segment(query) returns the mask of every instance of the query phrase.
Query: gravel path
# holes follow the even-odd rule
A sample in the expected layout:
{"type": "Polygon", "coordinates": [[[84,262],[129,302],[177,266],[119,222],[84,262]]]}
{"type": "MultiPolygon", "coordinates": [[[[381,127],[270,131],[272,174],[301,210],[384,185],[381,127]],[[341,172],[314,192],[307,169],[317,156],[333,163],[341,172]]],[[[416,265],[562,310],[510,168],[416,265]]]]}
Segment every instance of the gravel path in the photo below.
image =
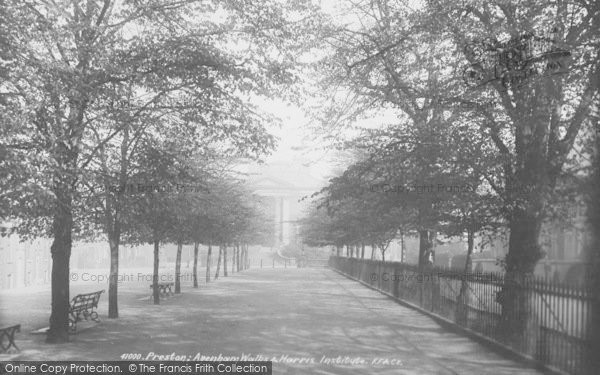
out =
{"type": "MultiPolygon", "coordinates": [[[[146,298],[149,294],[148,282],[130,280],[120,285],[120,318],[116,320],[103,319],[102,323],[75,335],[70,343],[58,345],[45,345],[43,335],[32,335],[30,331],[47,325],[49,314],[49,290],[41,289],[24,293],[4,292],[0,293],[0,324],[22,323],[23,328],[17,339],[22,351],[18,354],[0,355],[0,359],[22,359],[117,360],[127,353],[141,354],[141,358],[156,359],[174,354],[186,359],[197,359],[201,356],[248,357],[274,360],[274,374],[525,374],[541,374],[520,364],[502,357],[470,339],[447,331],[432,320],[328,269],[289,269],[252,269],[194,289],[189,281],[183,283],[182,294],[164,300],[160,306],[152,305],[146,298]]],[[[105,284],[79,283],[72,286],[72,294],[109,288],[105,284]]],[[[101,319],[107,315],[107,297],[103,294],[99,311],[101,319]]]]}

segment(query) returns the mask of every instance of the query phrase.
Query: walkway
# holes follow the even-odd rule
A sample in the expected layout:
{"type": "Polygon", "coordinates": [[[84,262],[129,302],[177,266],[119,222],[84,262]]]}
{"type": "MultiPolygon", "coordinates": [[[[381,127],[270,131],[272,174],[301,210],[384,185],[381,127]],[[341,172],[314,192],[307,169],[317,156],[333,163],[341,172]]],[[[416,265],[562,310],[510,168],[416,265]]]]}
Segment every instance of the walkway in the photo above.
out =
{"type": "MultiPolygon", "coordinates": [[[[274,374],[492,374],[540,374],[534,370],[523,368],[522,364],[505,359],[468,338],[446,331],[432,320],[328,269],[253,269],[224,278],[195,290],[185,283],[182,294],[165,300],[161,306],[154,306],[142,298],[148,294],[148,283],[124,283],[121,287],[121,318],[117,320],[104,319],[102,323],[75,336],[73,342],[60,345],[45,345],[42,336],[30,335],[31,330],[47,325],[48,290],[36,291],[26,295],[3,292],[0,296],[0,322],[5,323],[21,323],[24,329],[17,340],[23,351],[13,359],[100,359],[107,360],[120,359],[124,353],[140,353],[143,358],[174,353],[191,359],[198,354],[206,356],[263,356],[274,360],[274,374]],[[26,303],[34,309],[24,314],[26,303]]],[[[106,286],[94,284],[75,285],[73,292],[97,290],[106,286]]],[[[103,295],[100,316],[105,318],[107,295],[103,295]]]]}

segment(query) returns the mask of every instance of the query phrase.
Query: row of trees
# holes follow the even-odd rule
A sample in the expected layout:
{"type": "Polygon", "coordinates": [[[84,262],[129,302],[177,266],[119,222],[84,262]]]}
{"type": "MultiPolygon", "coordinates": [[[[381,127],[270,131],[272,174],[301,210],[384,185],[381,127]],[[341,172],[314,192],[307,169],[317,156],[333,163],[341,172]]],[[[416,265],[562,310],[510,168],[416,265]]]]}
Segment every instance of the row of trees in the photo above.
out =
{"type": "MultiPolygon", "coordinates": [[[[248,244],[267,244],[273,236],[269,218],[263,211],[261,198],[243,189],[241,181],[235,182],[220,180],[212,181],[206,176],[196,182],[205,185],[188,185],[176,184],[174,190],[179,189],[179,192],[161,192],[143,193],[122,199],[121,216],[122,239],[127,243],[152,243],[154,247],[153,290],[153,299],[155,304],[159,304],[159,294],[158,281],[160,244],[168,242],[177,244],[175,271],[175,293],[180,293],[181,289],[180,281],[182,249],[185,244],[194,246],[193,275],[193,287],[198,288],[198,260],[199,246],[202,244],[208,246],[205,279],[206,283],[211,282],[212,244],[218,245],[217,264],[214,280],[218,278],[222,267],[224,276],[228,276],[228,268],[227,259],[232,259],[231,269],[239,271],[248,267],[248,244]],[[227,251],[230,246],[233,253],[229,258],[227,251]],[[206,181],[211,181],[211,185],[206,185],[206,181]]],[[[118,318],[117,290],[118,268],[118,246],[121,239],[119,237],[116,252],[111,246],[111,280],[109,288],[109,317],[118,318]]],[[[154,173],[153,178],[165,175],[154,173]]]]}
{"type": "MultiPolygon", "coordinates": [[[[368,0],[360,2],[342,2],[343,22],[332,22],[329,55],[321,62],[327,73],[319,88],[330,104],[317,118],[326,132],[353,127],[358,119],[379,118],[382,124],[376,129],[366,129],[357,137],[338,144],[340,148],[353,151],[355,157],[350,166],[319,193],[317,207],[326,208],[329,218],[316,210],[303,229],[313,242],[336,245],[375,244],[384,252],[387,243],[399,233],[414,230],[420,237],[419,264],[425,267],[436,233],[466,236],[469,254],[472,250],[476,232],[507,233],[508,251],[504,263],[506,274],[501,332],[505,332],[509,342],[526,330],[527,302],[516,286],[532,275],[536,264],[544,255],[539,240],[544,221],[563,216],[566,205],[578,201],[589,202],[595,188],[586,183],[595,150],[594,138],[597,133],[592,110],[598,109],[600,60],[598,54],[600,9],[596,3],[583,1],[549,3],[535,0],[509,4],[505,1],[442,2],[434,0],[416,4],[399,0],[368,0]],[[465,67],[488,74],[489,67],[466,48],[479,40],[517,39],[527,32],[544,33],[552,28],[557,45],[571,53],[570,59],[559,61],[569,69],[563,74],[546,77],[531,76],[524,82],[499,79],[474,88],[465,82],[465,67]]],[[[511,56],[509,50],[486,51],[495,56],[511,56]]],[[[556,63],[550,57],[544,63],[556,63]]]]}
{"type": "Polygon", "coordinates": [[[104,236],[108,240],[111,254],[110,317],[118,316],[117,295],[118,251],[122,242],[153,242],[156,256],[160,242],[193,243],[242,245],[257,239],[256,201],[238,185],[232,166],[242,159],[256,160],[273,148],[274,141],[263,125],[274,120],[251,104],[251,96],[292,97],[291,83],[297,82],[302,50],[311,43],[311,34],[302,32],[317,22],[309,2],[298,1],[285,5],[275,1],[255,3],[245,1],[147,0],[136,1],[92,0],[31,1],[9,0],[0,2],[0,162],[2,198],[0,218],[15,221],[22,237],[45,236],[52,237],[52,310],[47,342],[68,341],[69,263],[73,238],[104,236]]]}

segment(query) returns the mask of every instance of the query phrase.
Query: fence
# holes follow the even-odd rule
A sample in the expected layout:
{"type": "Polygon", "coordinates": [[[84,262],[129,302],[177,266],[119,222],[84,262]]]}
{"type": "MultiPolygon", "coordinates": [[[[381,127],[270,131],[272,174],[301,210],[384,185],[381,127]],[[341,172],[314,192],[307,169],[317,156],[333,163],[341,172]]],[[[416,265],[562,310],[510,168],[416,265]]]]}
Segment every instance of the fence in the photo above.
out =
{"type": "Polygon", "coordinates": [[[389,262],[332,256],[328,262],[331,267],[401,300],[409,302],[501,344],[508,346],[515,351],[533,358],[547,366],[572,374],[584,374],[584,361],[591,341],[586,329],[588,320],[591,316],[592,293],[583,286],[549,281],[541,278],[531,278],[518,285],[513,284],[504,291],[505,283],[504,275],[497,273],[471,273],[441,268],[428,268],[426,272],[419,272],[418,266],[395,262],[389,262]],[[520,297],[514,299],[519,305],[520,316],[503,315],[501,302],[511,290],[520,297]],[[507,337],[504,323],[519,322],[527,321],[518,337],[507,337]]]}
{"type": "Polygon", "coordinates": [[[252,268],[295,268],[297,267],[295,259],[268,258],[250,258],[249,261],[249,266],[252,268]]]}

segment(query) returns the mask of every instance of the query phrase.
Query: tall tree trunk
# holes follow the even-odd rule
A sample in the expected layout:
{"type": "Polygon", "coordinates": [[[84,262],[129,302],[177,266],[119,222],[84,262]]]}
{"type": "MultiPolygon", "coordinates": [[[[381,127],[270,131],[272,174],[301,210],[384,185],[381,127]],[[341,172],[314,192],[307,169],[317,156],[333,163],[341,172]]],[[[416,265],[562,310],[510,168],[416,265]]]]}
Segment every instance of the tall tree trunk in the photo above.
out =
{"type": "Polygon", "coordinates": [[[239,264],[239,266],[241,271],[245,269],[245,246],[244,244],[240,244],[239,247],[238,254],[239,260],[238,258],[239,264]]]}
{"type": "MultiPolygon", "coordinates": [[[[584,374],[588,375],[597,374],[600,364],[600,321],[600,189],[598,188],[600,185],[600,120],[596,116],[594,124],[597,130],[596,147],[596,153],[594,161],[594,169],[592,173],[592,180],[590,186],[592,190],[588,200],[587,216],[592,236],[592,240],[586,250],[586,258],[588,266],[586,268],[585,286],[590,293],[591,301],[591,310],[588,319],[588,336],[589,344],[584,354],[584,374]]],[[[596,111],[600,111],[600,104],[596,103],[596,111]]]]}
{"type": "Polygon", "coordinates": [[[456,320],[457,323],[466,327],[468,322],[467,320],[468,316],[467,317],[469,299],[468,288],[468,282],[467,278],[469,273],[470,275],[472,268],[472,256],[474,245],[474,231],[469,229],[467,233],[468,235],[468,244],[467,253],[461,285],[458,297],[457,297],[456,320]]]}
{"type": "Polygon", "coordinates": [[[224,277],[226,277],[228,276],[227,263],[227,245],[224,245],[223,248],[223,271],[224,277]]]}
{"type": "Polygon", "coordinates": [[[239,272],[242,268],[240,264],[241,256],[240,252],[242,251],[241,247],[243,247],[243,244],[239,244],[238,242],[237,247],[237,271],[239,272]]]}
{"type": "MultiPolygon", "coordinates": [[[[108,188],[106,192],[105,217],[105,231],[109,239],[110,259],[110,273],[109,282],[108,305],[108,318],[114,319],[118,318],[118,283],[119,261],[119,252],[121,228],[120,221],[120,208],[122,203],[118,197],[113,198],[112,194],[108,188]]],[[[106,165],[104,157],[102,161],[108,176],[108,169],[106,165]]],[[[107,178],[106,184],[110,183],[107,178]]]]}
{"type": "Polygon", "coordinates": [[[542,256],[542,251],[538,241],[541,230],[542,223],[537,214],[532,214],[519,210],[513,214],[510,223],[509,251],[506,257],[506,271],[509,273],[519,273],[525,275],[532,275],[537,263],[542,256]]]}
{"type": "Polygon", "coordinates": [[[154,304],[160,304],[160,297],[158,285],[159,277],[159,240],[155,238],[154,243],[154,253],[153,276],[153,298],[154,304]]]}
{"type": "MultiPolygon", "coordinates": [[[[123,200],[120,194],[113,195],[110,189],[106,189],[106,203],[105,207],[106,219],[106,231],[109,239],[110,253],[110,272],[108,302],[108,318],[118,318],[118,281],[119,259],[119,252],[121,229],[121,211],[123,204],[123,200]]],[[[119,187],[124,187],[127,181],[128,168],[129,126],[125,126],[123,130],[123,137],[121,143],[121,147],[119,179],[119,187]]],[[[100,147],[101,164],[106,177],[105,183],[108,187],[110,183],[110,172],[107,164],[107,160],[104,147],[100,147]]]]}
{"type": "Polygon", "coordinates": [[[194,251],[193,270],[193,286],[194,288],[198,288],[198,277],[197,272],[198,258],[199,246],[199,242],[195,242],[194,245],[194,251]]]}
{"type": "Polygon", "coordinates": [[[175,268],[175,294],[180,294],[181,292],[181,269],[182,247],[182,242],[178,240],[177,247],[176,263],[175,268]]]}
{"type": "Polygon", "coordinates": [[[210,283],[211,273],[212,255],[212,246],[209,242],[208,246],[206,262],[206,283],[210,283]]]}
{"type": "Polygon", "coordinates": [[[120,235],[111,231],[109,234],[110,258],[110,276],[109,280],[108,309],[108,318],[118,318],[118,283],[119,261],[119,249],[120,235]]]}
{"type": "Polygon", "coordinates": [[[372,244],[371,245],[371,258],[369,259],[373,260],[375,259],[376,245],[372,244]]]}
{"type": "Polygon", "coordinates": [[[236,268],[235,269],[236,261],[236,252],[237,246],[235,243],[232,247],[232,264],[231,271],[232,275],[234,273],[236,268]]]}
{"type": "Polygon", "coordinates": [[[83,94],[76,99],[70,99],[69,112],[66,129],[61,129],[71,137],[56,145],[55,152],[52,156],[58,167],[54,173],[54,182],[52,188],[56,201],[52,225],[53,242],[51,246],[52,265],[51,282],[51,309],[50,324],[46,339],[47,343],[60,343],[69,341],[69,316],[68,312],[70,300],[70,259],[72,247],[73,212],[72,206],[75,189],[78,153],[78,145],[83,130],[82,123],[86,104],[83,94]]]}
{"type": "Polygon", "coordinates": [[[53,230],[54,238],[51,248],[52,259],[51,294],[52,307],[50,319],[50,327],[47,333],[47,343],[54,343],[66,342],[69,340],[68,333],[69,327],[68,312],[70,299],[69,292],[69,263],[72,245],[72,239],[71,235],[73,222],[71,205],[72,201],[72,196],[68,186],[63,183],[59,183],[54,190],[58,201],[53,221],[53,230]]]}
{"type": "Polygon", "coordinates": [[[534,337],[537,333],[530,299],[527,290],[531,283],[535,266],[541,255],[541,249],[538,243],[539,234],[541,230],[541,220],[535,215],[530,214],[525,210],[515,209],[509,224],[510,231],[509,246],[509,251],[506,257],[506,272],[504,276],[504,284],[502,290],[497,296],[497,300],[502,306],[502,313],[498,328],[502,340],[507,344],[523,348],[525,354],[530,354],[533,349],[529,343],[524,343],[524,339],[534,337]]]}
{"type": "Polygon", "coordinates": [[[419,230],[419,262],[418,264],[419,270],[423,270],[425,268],[430,265],[429,259],[431,254],[433,253],[433,242],[435,235],[435,231],[423,230],[419,230]]]}
{"type": "Polygon", "coordinates": [[[519,114],[519,118],[515,119],[515,146],[514,173],[507,168],[505,180],[506,202],[510,203],[510,213],[508,219],[510,234],[508,252],[505,259],[506,272],[504,276],[504,284],[498,300],[502,306],[502,314],[498,328],[502,340],[509,345],[519,345],[520,351],[525,354],[532,354],[537,344],[531,342],[539,332],[539,324],[536,328],[536,314],[532,312],[532,300],[528,295],[528,291],[536,264],[542,256],[539,239],[546,206],[548,192],[554,188],[560,170],[558,154],[548,155],[548,140],[554,137],[548,124],[554,113],[547,110],[553,106],[554,94],[540,83],[534,83],[539,91],[536,95],[537,105],[519,114]]]}
{"type": "Polygon", "coordinates": [[[365,253],[365,244],[363,243],[361,243],[361,259],[364,259],[365,253]]]}
{"type": "Polygon", "coordinates": [[[400,235],[401,253],[401,263],[403,263],[406,261],[405,254],[405,246],[404,235],[404,231],[402,230],[400,230],[400,235]]]}
{"type": "MultiPolygon", "coordinates": [[[[46,339],[47,343],[60,343],[69,341],[69,316],[68,312],[70,300],[70,259],[72,247],[73,212],[73,200],[78,173],[78,160],[81,141],[84,129],[83,122],[88,102],[88,92],[82,89],[81,81],[76,80],[70,90],[68,101],[69,115],[65,122],[61,117],[55,118],[57,125],[56,133],[58,139],[52,141],[51,156],[56,165],[53,174],[53,184],[52,188],[56,201],[52,224],[53,242],[51,246],[52,265],[51,282],[51,307],[50,324],[46,339]]],[[[80,60],[77,68],[78,72],[87,69],[88,61],[80,60]]],[[[54,128],[54,124],[50,127],[54,128]]]]}
{"type": "Polygon", "coordinates": [[[240,247],[240,256],[241,270],[245,270],[247,268],[246,255],[247,245],[245,244],[241,244],[240,247]]]}
{"type": "Polygon", "coordinates": [[[216,267],[216,271],[214,279],[217,280],[219,276],[219,272],[220,268],[222,255],[223,251],[223,245],[219,245],[219,250],[217,263],[216,267]]]}

